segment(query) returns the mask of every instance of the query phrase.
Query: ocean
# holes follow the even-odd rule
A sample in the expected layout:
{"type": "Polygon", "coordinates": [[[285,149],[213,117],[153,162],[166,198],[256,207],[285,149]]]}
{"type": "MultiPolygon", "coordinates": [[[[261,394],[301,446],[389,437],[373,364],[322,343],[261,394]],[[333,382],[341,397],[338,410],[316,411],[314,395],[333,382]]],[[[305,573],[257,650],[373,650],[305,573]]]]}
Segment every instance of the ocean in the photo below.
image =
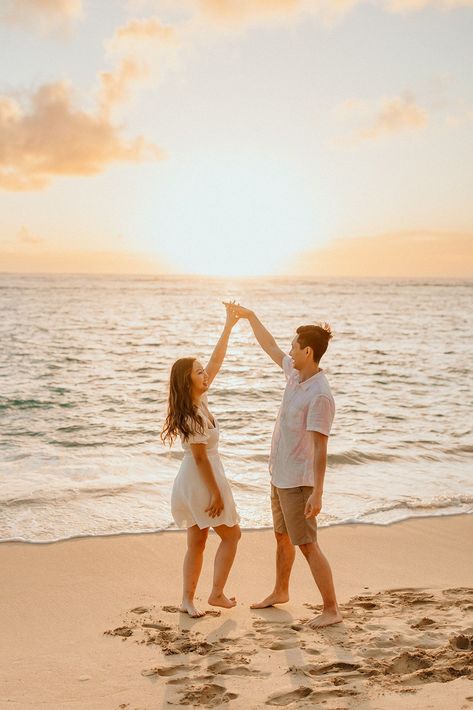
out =
{"type": "MultiPolygon", "coordinates": [[[[170,366],[177,357],[197,356],[205,365],[219,336],[225,316],[222,300],[235,299],[254,310],[287,353],[297,326],[322,320],[330,323],[335,335],[322,362],[336,400],[337,412],[330,440],[323,506],[318,526],[349,523],[386,524],[412,517],[473,512],[473,424],[471,383],[473,351],[471,332],[473,281],[297,279],[215,279],[191,277],[27,275],[0,274],[0,539],[45,543],[74,537],[149,532],[174,528],[169,506],[171,489],[182,455],[179,442],[169,451],[158,438],[165,413],[170,366]]],[[[285,384],[282,371],[260,350],[246,321],[240,321],[232,334],[225,362],[209,393],[210,408],[221,424],[220,453],[245,528],[270,527],[268,456],[272,430],[285,384]]]]}

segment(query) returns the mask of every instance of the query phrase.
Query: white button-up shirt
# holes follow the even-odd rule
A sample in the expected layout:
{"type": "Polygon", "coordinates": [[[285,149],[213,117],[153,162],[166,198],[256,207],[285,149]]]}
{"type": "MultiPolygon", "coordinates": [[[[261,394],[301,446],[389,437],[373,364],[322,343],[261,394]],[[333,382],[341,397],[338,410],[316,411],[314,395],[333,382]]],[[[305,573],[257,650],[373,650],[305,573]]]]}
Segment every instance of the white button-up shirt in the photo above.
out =
{"type": "Polygon", "coordinates": [[[292,358],[286,354],[283,359],[283,369],[287,382],[281,406],[276,421],[272,439],[269,467],[272,484],[280,488],[288,488],[314,485],[314,442],[311,432],[316,431],[329,436],[335,412],[335,403],[326,376],[322,370],[303,382],[299,382],[299,372],[293,367],[292,358]]]}

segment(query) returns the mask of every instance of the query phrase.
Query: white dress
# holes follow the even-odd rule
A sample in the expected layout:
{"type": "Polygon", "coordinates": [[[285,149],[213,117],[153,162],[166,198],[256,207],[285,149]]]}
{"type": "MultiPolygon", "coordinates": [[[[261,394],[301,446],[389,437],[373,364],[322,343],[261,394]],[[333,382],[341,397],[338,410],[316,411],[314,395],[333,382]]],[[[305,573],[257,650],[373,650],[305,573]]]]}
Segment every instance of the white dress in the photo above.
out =
{"type": "Polygon", "coordinates": [[[225,474],[223,466],[218,452],[219,430],[219,423],[214,417],[215,427],[208,426],[206,411],[201,411],[204,421],[204,434],[198,433],[190,436],[187,441],[181,441],[184,454],[179,471],[174,482],[171,498],[171,507],[172,515],[177,526],[183,528],[187,528],[197,524],[200,529],[222,525],[231,527],[237,524],[240,518],[237,512],[231,489],[225,474]],[[224,509],[218,517],[211,518],[205,510],[209,506],[211,498],[210,491],[204,482],[196,464],[190,446],[194,443],[205,443],[207,447],[207,455],[211,464],[214,475],[224,503],[224,509]]]}

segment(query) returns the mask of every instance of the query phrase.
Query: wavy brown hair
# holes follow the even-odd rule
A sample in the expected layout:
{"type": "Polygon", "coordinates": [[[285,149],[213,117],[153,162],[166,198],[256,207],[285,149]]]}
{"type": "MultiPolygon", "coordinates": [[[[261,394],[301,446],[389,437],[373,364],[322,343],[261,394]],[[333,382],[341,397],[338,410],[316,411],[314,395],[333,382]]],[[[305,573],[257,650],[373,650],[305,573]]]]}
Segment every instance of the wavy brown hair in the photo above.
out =
{"type": "Polygon", "coordinates": [[[178,435],[182,435],[185,442],[193,433],[204,433],[204,422],[192,400],[192,388],[191,373],[196,358],[180,358],[173,364],[170,375],[168,407],[167,415],[161,433],[161,440],[171,446],[178,435]]]}

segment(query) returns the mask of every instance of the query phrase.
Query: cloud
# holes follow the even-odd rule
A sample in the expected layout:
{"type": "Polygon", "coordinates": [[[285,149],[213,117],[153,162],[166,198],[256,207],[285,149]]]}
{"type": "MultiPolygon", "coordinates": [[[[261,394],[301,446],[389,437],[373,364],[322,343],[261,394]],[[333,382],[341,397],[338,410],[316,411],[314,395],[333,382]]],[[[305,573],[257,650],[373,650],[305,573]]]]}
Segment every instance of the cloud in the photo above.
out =
{"type": "Polygon", "coordinates": [[[292,12],[301,8],[302,4],[301,0],[200,0],[200,6],[203,12],[208,15],[227,20],[239,20],[253,16],[292,12]]]}
{"type": "Polygon", "coordinates": [[[141,254],[128,252],[108,251],[89,251],[85,250],[67,251],[38,250],[13,248],[0,251],[1,272],[68,273],[97,274],[158,274],[171,273],[170,265],[160,257],[153,254],[141,254]]]}
{"type": "Polygon", "coordinates": [[[136,162],[163,158],[162,150],[141,136],[128,140],[121,135],[121,130],[100,113],[88,112],[77,107],[73,90],[66,81],[42,85],[31,97],[26,108],[17,101],[7,96],[0,96],[0,188],[16,191],[41,189],[48,185],[52,178],[59,175],[80,176],[99,174],[111,164],[119,162],[136,162]]]}
{"type": "Polygon", "coordinates": [[[39,25],[41,29],[46,29],[52,26],[58,26],[67,27],[73,21],[80,17],[83,9],[82,0],[2,0],[2,7],[0,10],[0,22],[12,24],[29,25],[35,28],[39,25]]]}
{"type": "Polygon", "coordinates": [[[173,27],[163,25],[157,17],[152,17],[145,19],[133,19],[124,25],[117,28],[112,37],[106,39],[104,43],[108,58],[116,65],[112,70],[99,72],[99,86],[98,99],[104,113],[108,114],[115,106],[129,100],[134,89],[145,84],[154,85],[157,81],[162,67],[167,61],[169,56],[177,47],[176,33],[173,27]]]}
{"type": "Polygon", "coordinates": [[[153,17],[145,19],[132,19],[125,25],[116,30],[112,39],[112,43],[127,40],[138,41],[147,40],[162,40],[167,42],[175,40],[175,30],[169,26],[163,25],[157,17],[153,17]]]}
{"type": "Polygon", "coordinates": [[[473,0],[388,0],[385,4],[387,10],[397,13],[403,13],[421,10],[428,6],[435,6],[447,9],[458,7],[464,7],[473,6],[473,0]]]}
{"type": "Polygon", "coordinates": [[[412,278],[427,277],[473,278],[473,233],[464,234],[423,231],[406,232],[390,233],[352,238],[336,239],[324,247],[303,253],[297,256],[287,270],[288,273],[309,276],[368,277],[408,277],[412,278]]]}
{"type": "Polygon", "coordinates": [[[356,137],[360,140],[376,140],[382,136],[396,133],[407,130],[417,129],[423,127],[427,124],[428,118],[427,114],[421,107],[417,105],[413,97],[407,96],[383,100],[380,108],[371,126],[359,132],[356,137]]]}
{"type": "MultiPolygon", "coordinates": [[[[272,19],[287,19],[290,15],[295,17],[310,14],[318,17],[326,23],[332,23],[345,15],[357,5],[368,4],[368,0],[181,0],[181,4],[189,5],[204,17],[231,26],[238,27],[272,19]]],[[[473,6],[473,0],[383,0],[377,6],[389,12],[402,14],[421,10],[429,5],[448,9],[465,6],[473,6]]]]}
{"type": "Polygon", "coordinates": [[[114,71],[103,71],[99,73],[99,81],[100,85],[99,96],[99,102],[105,115],[116,105],[129,100],[132,90],[142,83],[150,76],[150,70],[148,66],[130,56],[122,59],[114,71]]]}
{"type": "Polygon", "coordinates": [[[26,244],[36,246],[44,244],[44,240],[30,232],[25,225],[22,225],[17,234],[17,241],[21,244],[26,244]]]}
{"type": "Polygon", "coordinates": [[[335,117],[344,122],[356,123],[359,128],[353,129],[350,137],[336,140],[335,144],[340,146],[355,145],[364,141],[378,140],[383,137],[409,131],[421,129],[427,125],[429,118],[427,111],[421,107],[410,93],[406,92],[403,96],[385,98],[375,101],[365,101],[358,99],[351,99],[347,100],[335,108],[335,117]]]}

